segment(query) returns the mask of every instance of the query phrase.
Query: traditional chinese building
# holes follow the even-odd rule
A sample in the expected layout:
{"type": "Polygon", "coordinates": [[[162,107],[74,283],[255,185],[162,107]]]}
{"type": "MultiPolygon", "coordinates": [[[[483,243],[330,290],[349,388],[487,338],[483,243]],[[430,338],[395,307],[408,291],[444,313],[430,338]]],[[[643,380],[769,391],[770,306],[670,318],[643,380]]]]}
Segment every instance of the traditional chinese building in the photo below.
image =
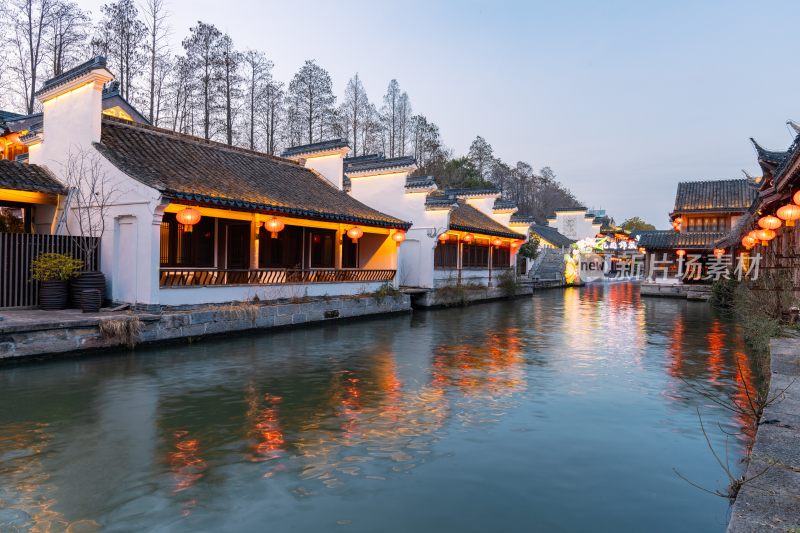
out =
{"type": "Polygon", "coordinates": [[[113,75],[107,70],[105,59],[100,56],[44,83],[37,96],[43,107],[39,124],[33,116],[23,131],[20,117],[6,117],[6,157],[20,159],[17,144],[25,146],[28,165],[3,160],[0,165],[0,201],[21,210],[24,227],[29,231],[80,234],[79,209],[86,209],[75,203],[71,190],[86,192],[87,187],[106,190],[100,265],[107,278],[109,299],[141,306],[184,305],[301,296],[345,295],[374,290],[386,283],[396,283],[397,249],[411,223],[361,203],[330,180],[333,175],[284,159],[150,126],[113,91],[113,75]],[[95,177],[93,185],[82,180],[95,177]]]}
{"type": "Polygon", "coordinates": [[[555,229],[559,233],[564,236],[575,241],[595,237],[601,230],[603,224],[603,220],[602,216],[597,216],[594,211],[591,211],[586,208],[557,208],[554,212],[547,220],[548,226],[555,229]]]}
{"type": "Polygon", "coordinates": [[[717,245],[732,254],[758,255],[763,271],[785,273],[791,280],[796,291],[800,286],[800,237],[796,228],[796,220],[800,219],[800,142],[800,126],[789,120],[789,125],[796,135],[792,144],[784,151],[767,150],[751,138],[763,176],[758,182],[758,193],[748,210],[723,238],[718,241],[717,245]]]}
{"type": "MultiPolygon", "coordinates": [[[[671,279],[678,275],[679,267],[679,259],[689,256],[702,256],[705,265],[705,257],[713,254],[718,242],[746,215],[758,193],[758,188],[754,181],[749,179],[731,179],[727,180],[679,182],[673,209],[670,215],[674,230],[641,231],[637,233],[639,237],[639,245],[647,255],[646,272],[651,273],[651,277],[664,278],[660,275],[655,277],[651,272],[657,260],[660,269],[668,268],[671,279]]],[[[685,269],[680,275],[686,275],[685,269]]]]}

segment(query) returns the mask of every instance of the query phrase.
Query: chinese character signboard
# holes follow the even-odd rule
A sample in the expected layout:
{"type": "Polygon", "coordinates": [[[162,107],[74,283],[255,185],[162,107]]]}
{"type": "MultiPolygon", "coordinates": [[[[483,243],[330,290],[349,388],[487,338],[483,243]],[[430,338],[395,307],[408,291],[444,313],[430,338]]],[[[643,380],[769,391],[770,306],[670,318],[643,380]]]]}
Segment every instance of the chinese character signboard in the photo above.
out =
{"type": "Polygon", "coordinates": [[[754,281],[758,279],[761,259],[760,253],[752,256],[745,252],[735,257],[730,254],[687,254],[676,259],[669,259],[667,253],[649,255],[649,268],[647,278],[652,281],[674,279],[681,281],[716,281],[722,279],[735,279],[739,281],[746,279],[754,281]]]}

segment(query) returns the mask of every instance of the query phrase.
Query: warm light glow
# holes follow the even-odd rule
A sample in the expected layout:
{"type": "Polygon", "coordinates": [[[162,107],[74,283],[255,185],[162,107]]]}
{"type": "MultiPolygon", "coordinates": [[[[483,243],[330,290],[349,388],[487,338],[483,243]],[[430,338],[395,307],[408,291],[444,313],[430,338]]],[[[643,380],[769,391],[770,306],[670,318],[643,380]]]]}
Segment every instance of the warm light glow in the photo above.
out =
{"type": "Polygon", "coordinates": [[[646,249],[644,247],[640,247],[638,250],[639,253],[642,254],[646,254],[646,249]]]}
{"type": "Polygon", "coordinates": [[[782,223],[780,219],[772,215],[768,215],[763,217],[758,220],[758,225],[762,228],[768,230],[774,230],[780,227],[782,223]]]}
{"type": "Polygon", "coordinates": [[[197,224],[201,219],[201,213],[197,209],[191,208],[186,208],[176,213],[176,220],[184,226],[184,232],[191,232],[193,225],[197,224]]]}
{"type": "Polygon", "coordinates": [[[516,241],[512,241],[510,245],[512,249],[516,249],[520,244],[520,242],[516,241]]]}
{"type": "Polygon", "coordinates": [[[771,229],[760,229],[762,230],[757,230],[755,235],[757,239],[761,241],[761,246],[767,246],[769,241],[776,237],[776,232],[771,229]]]}
{"type": "Polygon", "coordinates": [[[355,243],[362,237],[364,232],[360,227],[354,226],[347,231],[347,236],[351,238],[352,242],[355,243]]]}
{"type": "Polygon", "coordinates": [[[680,249],[676,251],[677,256],[679,257],[683,257],[686,255],[686,251],[682,249],[680,249]]]}
{"type": "Polygon", "coordinates": [[[800,219],[800,205],[792,204],[788,204],[779,208],[776,213],[779,219],[786,221],[786,227],[791,227],[795,225],[795,220],[800,219]]]}
{"type": "Polygon", "coordinates": [[[406,237],[406,233],[403,230],[398,230],[392,235],[392,239],[398,244],[403,243],[406,237]]]}
{"type": "Polygon", "coordinates": [[[800,205],[800,191],[798,191],[794,193],[793,198],[793,202],[798,205],[800,205]]]}
{"type": "Polygon", "coordinates": [[[718,258],[723,256],[725,252],[725,250],[724,249],[716,248],[713,250],[713,254],[718,258]]]}
{"type": "Polygon", "coordinates": [[[474,235],[470,234],[471,233],[466,233],[463,237],[462,239],[464,243],[469,244],[473,242],[474,240],[474,235]]]}
{"type": "Polygon", "coordinates": [[[264,227],[266,231],[270,232],[271,238],[276,238],[278,233],[283,230],[285,226],[284,222],[274,217],[264,223],[264,227]]]}
{"type": "Polygon", "coordinates": [[[673,229],[676,231],[680,231],[681,226],[682,222],[682,218],[680,217],[676,217],[672,222],[673,229]]]}
{"type": "Polygon", "coordinates": [[[748,234],[743,237],[741,242],[744,247],[749,250],[750,249],[758,243],[757,239],[752,236],[748,234]]]}
{"type": "Polygon", "coordinates": [[[444,233],[440,235],[438,239],[441,243],[446,243],[449,238],[448,234],[444,233]]]}
{"type": "Polygon", "coordinates": [[[492,242],[492,244],[496,247],[497,247],[501,246],[502,242],[503,241],[499,238],[495,238],[492,242]]]}

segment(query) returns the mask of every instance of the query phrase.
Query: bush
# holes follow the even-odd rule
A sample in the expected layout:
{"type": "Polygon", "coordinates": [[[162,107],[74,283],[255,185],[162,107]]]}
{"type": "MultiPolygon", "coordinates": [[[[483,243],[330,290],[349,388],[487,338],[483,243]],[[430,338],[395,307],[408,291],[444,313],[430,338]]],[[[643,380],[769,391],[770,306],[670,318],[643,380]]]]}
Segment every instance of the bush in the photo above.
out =
{"type": "Polygon", "coordinates": [[[372,296],[378,304],[382,304],[385,299],[389,297],[396,301],[400,299],[402,292],[389,283],[384,283],[382,286],[372,293],[372,296]]]}
{"type": "Polygon", "coordinates": [[[522,257],[532,260],[534,260],[539,256],[540,252],[541,241],[537,236],[531,235],[528,241],[523,244],[520,248],[518,254],[522,257]]]}
{"type": "Polygon", "coordinates": [[[31,275],[33,280],[42,282],[60,280],[64,281],[76,276],[78,272],[84,265],[83,261],[75,259],[68,255],[55,253],[46,253],[40,255],[33,260],[31,267],[31,275]]]}
{"type": "Polygon", "coordinates": [[[519,291],[520,285],[513,271],[514,270],[506,270],[499,275],[498,278],[497,286],[503,289],[507,296],[511,297],[516,295],[519,291]]]}
{"type": "Polygon", "coordinates": [[[743,329],[745,341],[755,349],[760,351],[767,350],[770,338],[780,336],[783,332],[783,325],[788,317],[790,309],[796,302],[792,282],[787,272],[778,270],[766,273],[756,281],[738,283],[734,290],[733,301],[733,309],[737,319],[743,329]]]}
{"type": "Polygon", "coordinates": [[[739,284],[740,283],[733,279],[727,280],[722,278],[713,282],[712,287],[710,302],[712,305],[720,309],[730,309],[735,306],[736,296],[736,290],[739,284]]]}

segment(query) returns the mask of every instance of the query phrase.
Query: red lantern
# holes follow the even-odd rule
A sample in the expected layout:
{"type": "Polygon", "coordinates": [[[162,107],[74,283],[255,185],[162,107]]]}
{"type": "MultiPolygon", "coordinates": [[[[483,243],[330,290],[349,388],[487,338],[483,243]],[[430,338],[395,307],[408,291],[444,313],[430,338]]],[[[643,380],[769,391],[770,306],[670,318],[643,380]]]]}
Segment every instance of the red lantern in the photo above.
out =
{"type": "Polygon", "coordinates": [[[767,246],[769,241],[775,238],[777,234],[774,230],[770,229],[762,229],[760,230],[756,230],[756,238],[761,241],[761,246],[767,246]]]}
{"type": "Polygon", "coordinates": [[[394,234],[393,232],[392,238],[397,244],[401,244],[405,240],[406,236],[405,232],[401,230],[397,230],[394,234]]]}
{"type": "Polygon", "coordinates": [[[779,218],[785,221],[787,227],[791,227],[795,225],[795,220],[800,219],[800,205],[792,204],[788,204],[779,208],[776,213],[779,218]]]}
{"type": "Polygon", "coordinates": [[[201,219],[201,215],[199,211],[193,208],[186,208],[176,213],[176,220],[184,226],[184,232],[192,232],[193,226],[198,223],[201,219]]]}
{"type": "Polygon", "coordinates": [[[466,233],[463,237],[462,239],[464,243],[469,244],[473,242],[474,240],[474,235],[470,234],[471,233],[466,233]]]}
{"type": "Polygon", "coordinates": [[[501,246],[502,242],[503,241],[499,238],[495,238],[492,242],[492,244],[496,247],[497,247],[501,246]]]}
{"type": "Polygon", "coordinates": [[[358,239],[362,237],[364,232],[360,227],[354,226],[347,231],[347,236],[350,237],[353,243],[357,243],[358,239]]]}
{"type": "Polygon", "coordinates": [[[517,248],[520,244],[518,241],[512,241],[510,245],[512,250],[517,248]]]}
{"type": "Polygon", "coordinates": [[[718,258],[722,257],[724,255],[725,251],[724,249],[716,248],[713,250],[713,254],[718,258]]]}
{"type": "Polygon", "coordinates": [[[676,255],[681,258],[685,256],[686,255],[686,251],[682,249],[680,249],[676,251],[676,255]]]}
{"type": "Polygon", "coordinates": [[[748,234],[743,237],[741,242],[744,247],[749,250],[750,249],[758,243],[757,239],[748,234]]]}
{"type": "Polygon", "coordinates": [[[770,230],[774,230],[780,227],[782,223],[780,219],[772,215],[768,215],[763,217],[758,220],[758,225],[763,229],[770,230]]]}
{"type": "Polygon", "coordinates": [[[438,237],[439,242],[443,244],[448,241],[449,237],[448,234],[444,233],[438,237]]]}
{"type": "Polygon", "coordinates": [[[270,232],[271,238],[276,238],[278,233],[284,229],[285,225],[282,221],[274,217],[264,223],[264,227],[266,231],[270,232]]]}
{"type": "Polygon", "coordinates": [[[793,202],[798,205],[800,205],[800,191],[797,191],[793,196],[793,202]]]}

